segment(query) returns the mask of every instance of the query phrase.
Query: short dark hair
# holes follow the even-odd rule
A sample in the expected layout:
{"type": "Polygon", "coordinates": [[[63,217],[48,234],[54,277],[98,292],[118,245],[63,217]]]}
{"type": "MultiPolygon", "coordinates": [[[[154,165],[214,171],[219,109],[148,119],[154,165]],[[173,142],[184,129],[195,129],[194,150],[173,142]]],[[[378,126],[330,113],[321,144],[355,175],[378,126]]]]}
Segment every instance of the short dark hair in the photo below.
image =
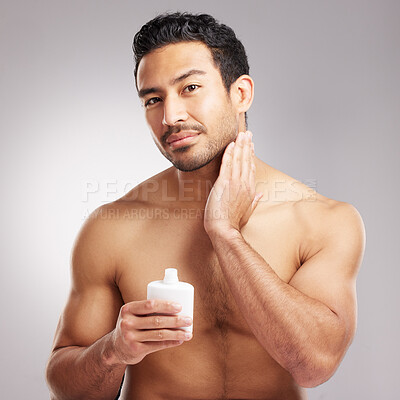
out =
{"type": "Polygon", "coordinates": [[[213,17],[207,14],[193,14],[185,12],[177,12],[173,13],[166,13],[159,15],[144,25],[136,34],[133,41],[133,49],[135,60],[135,65],[134,74],[136,83],[138,67],[141,60],[145,55],[154,50],[169,44],[190,41],[199,41],[203,43],[210,49],[215,65],[219,70],[225,87],[228,93],[233,82],[243,74],[249,74],[249,68],[247,56],[243,45],[237,38],[233,30],[226,25],[220,23],[213,17]]]}

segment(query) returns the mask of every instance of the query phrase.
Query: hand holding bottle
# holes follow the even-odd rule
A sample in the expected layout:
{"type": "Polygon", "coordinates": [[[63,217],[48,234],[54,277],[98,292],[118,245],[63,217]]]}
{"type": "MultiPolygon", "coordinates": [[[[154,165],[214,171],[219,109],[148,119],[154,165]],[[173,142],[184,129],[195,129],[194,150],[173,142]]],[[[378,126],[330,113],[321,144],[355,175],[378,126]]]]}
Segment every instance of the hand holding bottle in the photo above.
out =
{"type": "Polygon", "coordinates": [[[113,359],[117,364],[138,364],[146,355],[166,348],[178,346],[184,342],[191,339],[192,334],[181,329],[192,324],[192,319],[183,315],[175,315],[181,311],[181,305],[170,301],[164,300],[151,299],[151,300],[136,301],[125,304],[121,308],[115,329],[111,334],[111,351],[114,356],[113,359]],[[155,313],[164,315],[150,315],[155,313]]]}

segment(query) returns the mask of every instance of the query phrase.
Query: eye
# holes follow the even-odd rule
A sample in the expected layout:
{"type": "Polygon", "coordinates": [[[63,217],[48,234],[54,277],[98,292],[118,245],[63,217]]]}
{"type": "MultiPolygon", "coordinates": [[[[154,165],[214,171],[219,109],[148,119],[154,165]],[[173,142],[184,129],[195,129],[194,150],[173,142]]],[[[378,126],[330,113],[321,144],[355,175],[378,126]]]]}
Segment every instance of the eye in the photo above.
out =
{"type": "Polygon", "coordinates": [[[154,97],[152,98],[151,98],[146,101],[145,102],[145,107],[150,106],[157,103],[158,102],[162,100],[158,97],[154,97]]]}
{"type": "Polygon", "coordinates": [[[192,92],[198,88],[199,88],[199,85],[193,84],[188,85],[186,88],[185,86],[184,92],[192,92]]]}

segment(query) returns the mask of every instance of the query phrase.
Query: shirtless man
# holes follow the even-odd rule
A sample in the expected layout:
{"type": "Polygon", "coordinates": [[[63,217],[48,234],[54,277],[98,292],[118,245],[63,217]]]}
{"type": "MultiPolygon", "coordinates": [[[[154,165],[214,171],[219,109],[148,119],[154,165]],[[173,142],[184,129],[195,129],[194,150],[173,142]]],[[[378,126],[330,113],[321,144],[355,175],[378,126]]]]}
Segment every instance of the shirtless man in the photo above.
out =
{"type": "Polygon", "coordinates": [[[170,14],[158,17],[145,25],[135,37],[134,48],[137,63],[135,73],[137,88],[154,141],[173,166],[139,185],[119,200],[100,207],[87,219],[76,240],[72,255],[72,291],[58,326],[46,376],[53,399],[115,399],[125,373],[121,397],[126,400],[207,399],[307,399],[305,388],[321,384],[333,375],[351,342],[356,328],[356,277],[364,251],[364,230],[361,218],[353,206],[326,198],[254,156],[251,133],[247,132],[245,114],[252,102],[254,84],[248,73],[247,59],[243,47],[230,29],[206,15],[170,14]],[[159,300],[146,301],[146,286],[150,281],[162,279],[166,267],[177,267],[180,279],[195,287],[193,337],[178,328],[193,324],[178,314],[180,308],[171,302],[159,300]]]}

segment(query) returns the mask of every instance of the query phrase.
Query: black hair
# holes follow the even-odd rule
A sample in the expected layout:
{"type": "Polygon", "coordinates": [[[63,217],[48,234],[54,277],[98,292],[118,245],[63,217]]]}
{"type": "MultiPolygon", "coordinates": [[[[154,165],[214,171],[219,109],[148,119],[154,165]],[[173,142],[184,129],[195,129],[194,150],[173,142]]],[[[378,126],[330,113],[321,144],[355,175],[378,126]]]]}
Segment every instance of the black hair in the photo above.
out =
{"type": "Polygon", "coordinates": [[[199,41],[203,43],[210,49],[215,65],[219,70],[225,87],[228,93],[233,82],[243,74],[249,74],[249,68],[247,56],[243,45],[237,38],[233,30],[226,25],[220,23],[213,17],[207,14],[196,14],[176,12],[174,13],[166,13],[159,15],[144,25],[136,34],[133,41],[133,49],[135,60],[135,65],[134,74],[136,82],[139,63],[144,56],[154,50],[169,44],[190,41],[199,41]]]}

